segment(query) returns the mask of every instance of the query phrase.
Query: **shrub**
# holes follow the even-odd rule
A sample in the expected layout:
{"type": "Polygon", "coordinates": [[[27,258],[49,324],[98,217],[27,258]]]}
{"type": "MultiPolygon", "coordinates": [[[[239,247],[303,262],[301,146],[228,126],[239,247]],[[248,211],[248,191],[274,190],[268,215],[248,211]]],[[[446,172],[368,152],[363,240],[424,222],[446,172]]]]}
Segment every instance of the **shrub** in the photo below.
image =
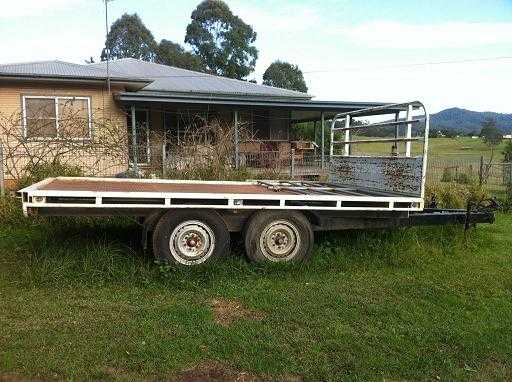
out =
{"type": "Polygon", "coordinates": [[[490,196],[486,190],[481,186],[475,183],[463,184],[450,183],[450,184],[437,183],[435,184],[430,184],[426,186],[425,202],[426,206],[430,205],[435,198],[438,207],[443,208],[466,208],[469,202],[475,204],[479,204],[484,200],[489,198],[490,196]]]}
{"type": "Polygon", "coordinates": [[[40,181],[50,177],[67,176],[82,176],[83,174],[81,167],[64,164],[58,161],[50,163],[41,163],[27,166],[26,170],[26,174],[18,181],[18,188],[23,188],[40,181]]]}
{"type": "Polygon", "coordinates": [[[452,169],[454,168],[446,167],[443,169],[443,173],[441,177],[441,182],[453,182],[461,184],[470,184],[476,181],[475,177],[472,173],[468,173],[455,171],[452,169]]]}
{"type": "Polygon", "coordinates": [[[448,167],[446,167],[443,169],[443,173],[441,178],[441,182],[449,182],[453,181],[453,176],[452,169],[448,167]]]}
{"type": "Polygon", "coordinates": [[[20,200],[10,196],[6,196],[4,197],[0,197],[0,222],[4,225],[17,225],[24,221],[21,204],[20,200]]]}
{"type": "Polygon", "coordinates": [[[475,181],[474,176],[473,178],[472,174],[464,173],[461,172],[456,175],[454,179],[455,182],[460,184],[464,184],[466,185],[474,183],[475,181]]]}

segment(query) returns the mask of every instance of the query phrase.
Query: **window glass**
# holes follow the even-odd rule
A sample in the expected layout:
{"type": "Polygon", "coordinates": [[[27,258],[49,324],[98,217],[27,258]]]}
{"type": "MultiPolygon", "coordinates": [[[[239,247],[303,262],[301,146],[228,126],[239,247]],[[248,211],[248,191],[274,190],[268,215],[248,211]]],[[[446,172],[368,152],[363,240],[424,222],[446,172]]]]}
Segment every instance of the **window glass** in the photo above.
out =
{"type": "Polygon", "coordinates": [[[57,132],[55,112],[55,101],[52,99],[47,99],[31,98],[26,100],[25,104],[26,112],[26,136],[31,138],[36,137],[40,137],[49,138],[57,136],[57,132]]]}
{"type": "Polygon", "coordinates": [[[86,99],[73,99],[59,98],[58,101],[59,137],[64,138],[69,138],[73,139],[78,138],[84,138],[89,137],[89,122],[88,103],[86,99]]]}

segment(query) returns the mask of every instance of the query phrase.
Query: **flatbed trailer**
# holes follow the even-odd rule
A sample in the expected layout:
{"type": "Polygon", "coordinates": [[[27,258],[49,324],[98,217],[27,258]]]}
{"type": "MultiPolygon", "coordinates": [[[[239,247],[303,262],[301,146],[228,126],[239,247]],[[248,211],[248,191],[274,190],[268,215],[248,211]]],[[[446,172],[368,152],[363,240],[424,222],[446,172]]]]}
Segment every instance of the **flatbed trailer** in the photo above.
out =
{"type": "Polygon", "coordinates": [[[424,209],[424,195],[428,132],[428,115],[422,103],[415,102],[355,111],[337,115],[331,122],[330,181],[255,180],[246,182],[101,178],[49,178],[19,191],[25,215],[72,216],[109,216],[126,215],[144,218],[144,243],[152,248],[157,260],[186,265],[196,265],[229,252],[229,232],[243,232],[246,252],[249,258],[255,261],[283,261],[305,259],[311,252],[315,231],[372,228],[385,228],[429,224],[485,223],[493,221],[493,213],[458,210],[424,209]],[[395,138],[367,139],[350,139],[350,134],[355,128],[351,123],[355,117],[373,117],[391,113],[396,117],[393,121],[368,123],[362,127],[391,125],[396,128],[395,138]],[[351,155],[350,145],[387,141],[393,144],[393,155],[379,156],[351,155]],[[423,143],[423,155],[412,156],[412,144],[415,140],[423,143]],[[412,136],[413,124],[422,122],[423,136],[412,136]],[[423,118],[413,118],[412,110],[423,109],[423,118]],[[342,155],[335,151],[335,144],[343,145],[342,155]],[[336,132],[345,133],[345,139],[337,141],[336,132]],[[399,137],[399,127],[405,127],[405,137],[399,137]],[[403,156],[398,153],[399,142],[404,144],[403,156]],[[401,112],[407,112],[405,120],[400,119],[401,112]]]}

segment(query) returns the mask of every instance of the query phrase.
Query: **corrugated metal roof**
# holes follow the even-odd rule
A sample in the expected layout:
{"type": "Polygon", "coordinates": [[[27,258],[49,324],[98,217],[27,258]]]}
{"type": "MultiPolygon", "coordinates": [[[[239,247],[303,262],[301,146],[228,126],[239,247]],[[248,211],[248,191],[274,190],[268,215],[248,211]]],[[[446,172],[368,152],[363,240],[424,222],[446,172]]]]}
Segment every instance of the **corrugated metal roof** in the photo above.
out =
{"type": "MultiPolygon", "coordinates": [[[[127,58],[110,62],[110,66],[113,71],[132,77],[142,77],[154,80],[142,90],[151,91],[181,93],[208,94],[243,95],[288,98],[309,99],[312,97],[305,93],[256,84],[249,82],[206,74],[169,66],[147,62],[135,59],[127,58]]],[[[107,63],[103,62],[101,63],[87,65],[92,68],[104,69],[107,63]]]]}
{"type": "MultiPolygon", "coordinates": [[[[0,76],[16,76],[62,78],[93,79],[107,79],[106,69],[99,67],[95,67],[91,65],[82,65],[55,60],[53,61],[47,61],[31,62],[7,64],[0,64],[0,76]]],[[[124,74],[111,71],[110,75],[113,80],[139,81],[144,81],[142,77],[130,78],[124,74]]]]}

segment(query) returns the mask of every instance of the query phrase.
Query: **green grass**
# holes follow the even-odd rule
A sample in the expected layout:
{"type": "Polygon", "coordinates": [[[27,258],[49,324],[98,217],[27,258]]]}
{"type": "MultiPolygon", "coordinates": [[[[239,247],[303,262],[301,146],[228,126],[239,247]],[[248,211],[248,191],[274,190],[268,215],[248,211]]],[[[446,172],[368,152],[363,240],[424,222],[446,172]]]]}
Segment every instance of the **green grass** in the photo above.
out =
{"type": "Polygon", "coordinates": [[[278,266],[249,264],[237,251],[222,262],[196,268],[164,272],[137,248],[138,226],[126,221],[41,221],[0,227],[0,374],[12,372],[19,376],[40,376],[44,378],[125,380],[168,377],[204,361],[216,361],[233,369],[276,378],[285,375],[303,376],[305,380],[503,380],[512,378],[512,216],[500,214],[496,224],[479,226],[465,238],[462,229],[450,227],[422,228],[376,232],[352,232],[318,235],[314,256],[309,263],[278,266]],[[227,328],[215,323],[210,303],[219,298],[238,301],[244,307],[264,313],[264,320],[239,319],[227,328]]]}
{"type": "MultiPolygon", "coordinates": [[[[474,139],[470,137],[461,137],[457,138],[429,138],[429,154],[438,159],[464,161],[479,161],[482,155],[487,161],[491,156],[491,148],[484,143],[480,138],[474,139]]],[[[360,153],[389,154],[391,147],[391,143],[370,143],[362,145],[355,145],[351,148],[353,153],[360,153]]],[[[507,142],[503,141],[501,144],[494,148],[494,161],[501,161],[503,158],[503,151],[507,142]]],[[[413,144],[413,153],[420,154],[423,149],[421,144],[413,144]]],[[[405,150],[405,144],[401,143],[398,148],[402,154],[405,150]]],[[[353,139],[369,139],[369,137],[357,136],[353,139]]]]}

